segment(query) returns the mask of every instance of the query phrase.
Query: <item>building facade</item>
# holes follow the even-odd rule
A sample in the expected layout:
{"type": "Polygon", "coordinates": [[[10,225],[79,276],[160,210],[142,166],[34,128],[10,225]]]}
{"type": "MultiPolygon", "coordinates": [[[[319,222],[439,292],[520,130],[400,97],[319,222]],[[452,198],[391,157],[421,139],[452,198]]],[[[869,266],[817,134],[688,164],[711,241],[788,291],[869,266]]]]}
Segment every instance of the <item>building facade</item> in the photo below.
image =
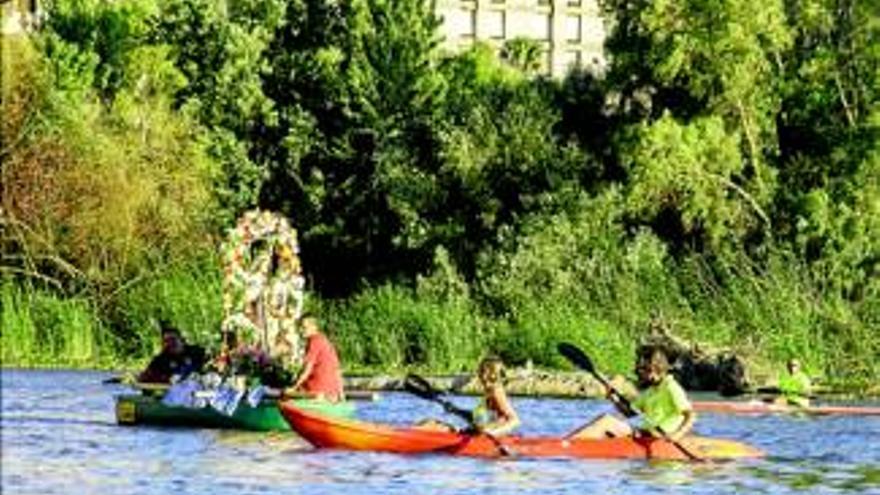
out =
{"type": "Polygon", "coordinates": [[[605,29],[596,0],[437,0],[437,13],[443,20],[441,31],[444,37],[444,47],[455,51],[468,47],[476,41],[485,42],[500,50],[506,41],[516,38],[526,38],[536,41],[542,48],[541,70],[545,73],[557,78],[563,76],[570,68],[579,67],[598,72],[604,71],[603,45],[605,37],[605,29]]]}
{"type": "Polygon", "coordinates": [[[38,0],[0,0],[0,32],[3,35],[11,35],[20,34],[30,30],[35,29],[43,12],[38,0]]]}

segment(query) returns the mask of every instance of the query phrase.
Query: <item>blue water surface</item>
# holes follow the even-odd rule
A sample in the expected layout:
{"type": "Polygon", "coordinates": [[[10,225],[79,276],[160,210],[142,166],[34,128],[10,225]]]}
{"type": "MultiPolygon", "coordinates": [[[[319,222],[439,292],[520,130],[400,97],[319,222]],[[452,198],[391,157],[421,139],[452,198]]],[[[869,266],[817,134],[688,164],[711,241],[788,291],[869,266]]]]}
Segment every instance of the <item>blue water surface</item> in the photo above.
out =
{"type": "MultiPolygon", "coordinates": [[[[283,494],[392,494],[425,495],[433,493],[515,494],[526,493],[616,494],[837,493],[880,493],[880,417],[761,415],[700,414],[696,429],[699,434],[735,439],[755,445],[769,453],[766,459],[734,462],[700,463],[558,459],[512,459],[490,460],[434,455],[416,456],[324,450],[316,450],[292,434],[149,427],[123,427],[115,425],[113,396],[127,391],[125,386],[101,384],[110,373],[74,371],[3,370],[0,415],[0,490],[4,494],[283,494]]],[[[605,401],[562,400],[515,397],[513,401],[523,420],[522,434],[562,434],[592,417],[611,409],[605,401]]],[[[444,418],[440,407],[403,393],[386,393],[377,402],[359,402],[358,417],[374,421],[405,424],[427,417],[444,418]]],[[[476,399],[460,396],[454,400],[468,408],[476,399]]]]}

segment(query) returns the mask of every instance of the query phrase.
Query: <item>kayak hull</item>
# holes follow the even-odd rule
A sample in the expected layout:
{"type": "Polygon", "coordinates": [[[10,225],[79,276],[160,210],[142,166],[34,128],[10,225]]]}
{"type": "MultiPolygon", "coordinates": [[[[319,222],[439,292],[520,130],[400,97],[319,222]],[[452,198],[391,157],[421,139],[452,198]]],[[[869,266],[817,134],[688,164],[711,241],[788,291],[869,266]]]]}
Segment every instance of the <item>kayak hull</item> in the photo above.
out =
{"type": "MultiPolygon", "coordinates": [[[[279,412],[276,401],[264,401],[254,408],[242,400],[233,415],[227,416],[210,407],[192,408],[164,405],[159,397],[136,394],[125,394],[116,397],[115,413],[118,424],[123,425],[177,426],[182,427],[235,429],[255,431],[289,431],[290,427],[279,412]]],[[[330,416],[352,416],[356,407],[350,402],[335,403],[306,399],[292,401],[300,407],[330,416]]]]}
{"type": "Polygon", "coordinates": [[[755,401],[747,402],[723,401],[696,401],[692,403],[694,410],[701,412],[706,412],[740,414],[784,414],[788,413],[797,414],[822,415],[831,415],[880,416],[880,407],[854,406],[810,406],[805,408],[801,407],[755,401]]]}
{"type": "MultiPolygon", "coordinates": [[[[294,431],[316,447],[352,450],[375,451],[409,454],[437,453],[479,457],[500,457],[504,455],[492,439],[484,435],[473,436],[452,432],[422,430],[410,427],[397,427],[360,421],[348,418],[337,418],[325,416],[299,408],[293,402],[281,402],[279,409],[294,431]]],[[[687,460],[688,456],[672,443],[657,439],[610,438],[606,439],[566,439],[558,437],[529,437],[507,436],[499,440],[518,457],[565,457],[591,459],[664,459],[687,460]]],[[[748,445],[730,440],[691,437],[682,441],[686,448],[699,457],[717,459],[754,458],[764,456],[761,451],[748,445]]]]}

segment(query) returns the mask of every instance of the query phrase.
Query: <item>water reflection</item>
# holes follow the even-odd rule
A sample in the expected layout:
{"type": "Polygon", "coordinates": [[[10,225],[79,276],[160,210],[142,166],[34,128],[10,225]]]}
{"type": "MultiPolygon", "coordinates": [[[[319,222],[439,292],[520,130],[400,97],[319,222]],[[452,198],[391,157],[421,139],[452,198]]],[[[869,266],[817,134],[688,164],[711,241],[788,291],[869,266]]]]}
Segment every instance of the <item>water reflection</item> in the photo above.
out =
{"type": "MultiPolygon", "coordinates": [[[[752,416],[702,415],[697,428],[701,434],[733,438],[755,444],[771,455],[759,461],[695,463],[548,459],[508,459],[495,461],[434,455],[416,456],[315,450],[293,434],[115,426],[111,396],[124,390],[121,386],[99,384],[105,373],[3,370],[0,421],[3,493],[32,494],[105,493],[161,494],[328,493],[354,495],[380,493],[415,495],[438,492],[514,494],[527,493],[599,493],[603,495],[656,493],[716,494],[721,493],[880,493],[880,418],[752,416]]],[[[524,433],[564,433],[590,416],[609,410],[602,401],[561,401],[513,398],[524,419],[524,433]]],[[[443,415],[438,406],[401,394],[384,394],[382,401],[362,404],[358,414],[365,419],[404,424],[420,417],[443,415]]],[[[462,407],[470,405],[474,398],[456,398],[462,407]]]]}

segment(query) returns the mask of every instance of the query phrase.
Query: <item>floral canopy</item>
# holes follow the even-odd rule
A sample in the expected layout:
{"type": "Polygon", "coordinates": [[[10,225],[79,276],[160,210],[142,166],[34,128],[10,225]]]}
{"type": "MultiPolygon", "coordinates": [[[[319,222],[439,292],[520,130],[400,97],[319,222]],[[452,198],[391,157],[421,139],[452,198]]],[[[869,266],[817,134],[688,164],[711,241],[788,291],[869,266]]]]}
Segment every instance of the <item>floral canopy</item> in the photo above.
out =
{"type": "Polygon", "coordinates": [[[268,355],[275,357],[287,354],[292,358],[298,357],[301,352],[300,340],[293,328],[302,311],[304,298],[304,279],[300,262],[297,232],[284,216],[265,210],[251,210],[242,215],[234,228],[230,229],[222,249],[222,258],[224,266],[223,301],[224,318],[222,328],[225,335],[234,335],[238,342],[258,347],[268,355]]]}

